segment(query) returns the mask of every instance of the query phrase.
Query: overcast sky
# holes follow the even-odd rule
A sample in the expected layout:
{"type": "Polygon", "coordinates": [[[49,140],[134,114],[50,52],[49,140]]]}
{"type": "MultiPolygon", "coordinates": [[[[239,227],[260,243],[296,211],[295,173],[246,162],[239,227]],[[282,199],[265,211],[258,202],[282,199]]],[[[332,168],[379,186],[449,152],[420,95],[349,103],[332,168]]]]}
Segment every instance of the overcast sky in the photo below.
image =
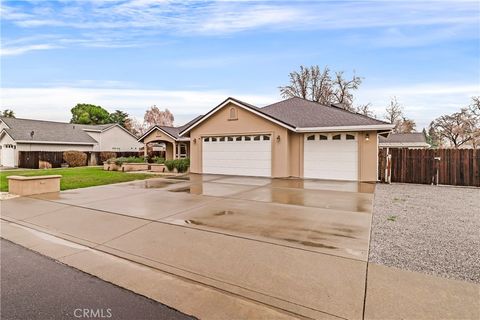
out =
{"type": "Polygon", "coordinates": [[[442,114],[451,113],[468,104],[471,96],[480,94],[480,2],[476,1],[327,1],[298,2],[288,1],[174,1],[160,0],[84,1],[2,1],[1,78],[2,83],[1,108],[12,108],[18,117],[65,121],[70,119],[70,109],[77,103],[89,103],[101,105],[111,111],[121,109],[138,118],[152,105],[170,109],[176,117],[177,126],[207,111],[230,95],[260,107],[280,100],[278,86],[288,83],[288,73],[302,65],[327,65],[334,70],[344,70],[348,76],[354,71],[365,79],[355,96],[355,104],[371,103],[380,118],[392,95],[404,105],[406,115],[414,119],[420,129],[442,114]]]}

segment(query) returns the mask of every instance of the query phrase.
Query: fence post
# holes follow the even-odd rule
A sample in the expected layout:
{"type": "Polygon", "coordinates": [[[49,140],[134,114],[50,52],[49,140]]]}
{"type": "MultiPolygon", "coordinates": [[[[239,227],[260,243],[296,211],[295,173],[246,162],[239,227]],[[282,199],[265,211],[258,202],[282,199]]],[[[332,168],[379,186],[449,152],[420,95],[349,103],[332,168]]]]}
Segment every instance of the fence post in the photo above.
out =
{"type": "Polygon", "coordinates": [[[435,178],[434,176],[435,184],[438,185],[439,185],[439,170],[441,157],[434,157],[435,165],[435,178]]]}
{"type": "Polygon", "coordinates": [[[391,162],[392,156],[391,154],[387,154],[386,157],[385,175],[385,182],[389,184],[391,184],[391,168],[392,170],[391,162]]]}

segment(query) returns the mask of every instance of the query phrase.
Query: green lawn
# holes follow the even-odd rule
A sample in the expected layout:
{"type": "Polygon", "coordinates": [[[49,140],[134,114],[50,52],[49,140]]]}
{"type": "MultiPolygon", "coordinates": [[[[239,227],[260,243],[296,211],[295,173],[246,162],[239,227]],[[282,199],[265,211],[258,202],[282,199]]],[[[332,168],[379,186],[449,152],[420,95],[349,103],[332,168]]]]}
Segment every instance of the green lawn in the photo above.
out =
{"type": "Polygon", "coordinates": [[[77,168],[60,168],[36,170],[9,170],[0,172],[0,191],[4,192],[8,191],[8,182],[6,178],[7,176],[16,175],[26,176],[49,175],[62,175],[61,182],[61,190],[73,189],[94,186],[145,179],[153,177],[155,175],[139,173],[127,173],[115,171],[104,171],[102,167],[79,167],[77,168]]]}

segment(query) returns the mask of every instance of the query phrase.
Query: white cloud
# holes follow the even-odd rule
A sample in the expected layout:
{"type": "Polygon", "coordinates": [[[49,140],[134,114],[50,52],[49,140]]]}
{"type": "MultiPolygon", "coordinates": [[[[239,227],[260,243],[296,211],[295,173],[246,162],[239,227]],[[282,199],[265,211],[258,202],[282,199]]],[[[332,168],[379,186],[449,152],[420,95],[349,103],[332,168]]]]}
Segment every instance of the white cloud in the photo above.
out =
{"type": "Polygon", "coordinates": [[[2,46],[0,49],[0,56],[7,56],[20,55],[31,51],[46,50],[58,48],[60,48],[60,47],[56,45],[46,44],[36,44],[32,45],[28,45],[15,47],[6,47],[2,46]]]}
{"type": "Polygon", "coordinates": [[[372,88],[364,87],[356,93],[356,100],[360,103],[366,103],[370,102],[375,113],[381,118],[385,112],[385,108],[393,96],[396,96],[401,105],[404,107],[404,112],[407,117],[416,120],[418,130],[428,126],[432,120],[444,114],[448,114],[459,111],[463,107],[467,106],[471,101],[471,97],[480,95],[480,84],[438,83],[429,83],[427,84],[415,84],[407,86],[402,86],[382,87],[372,88]]]}
{"type": "Polygon", "coordinates": [[[479,7],[477,1],[422,1],[370,1],[366,2],[346,1],[331,2],[323,1],[295,3],[287,2],[247,1],[171,1],[130,0],[132,1],[75,1],[55,2],[33,1],[27,7],[17,3],[2,2],[2,18],[22,28],[55,27],[54,31],[60,36],[67,30],[72,44],[101,47],[143,46],[151,42],[146,40],[158,39],[167,34],[211,36],[226,35],[239,32],[259,29],[266,30],[323,30],[350,29],[360,33],[364,30],[368,30],[368,35],[356,34],[357,39],[367,38],[367,40],[381,46],[419,46],[448,39],[479,38],[479,7]],[[378,32],[370,32],[373,28],[378,32]]]}

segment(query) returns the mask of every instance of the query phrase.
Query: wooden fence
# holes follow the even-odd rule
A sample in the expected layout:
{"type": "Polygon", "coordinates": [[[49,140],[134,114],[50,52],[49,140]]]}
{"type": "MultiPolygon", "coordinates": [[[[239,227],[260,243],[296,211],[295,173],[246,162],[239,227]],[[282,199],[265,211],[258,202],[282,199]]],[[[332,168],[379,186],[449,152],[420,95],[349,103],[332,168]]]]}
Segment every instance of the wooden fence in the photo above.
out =
{"type": "Polygon", "coordinates": [[[480,150],[476,149],[417,149],[397,148],[379,149],[379,180],[385,182],[389,181],[394,182],[408,183],[431,184],[457,185],[462,186],[475,186],[480,187],[480,150]]]}
{"type": "MultiPolygon", "coordinates": [[[[47,167],[55,168],[59,168],[65,162],[63,158],[63,152],[33,151],[19,151],[18,161],[19,161],[18,167],[21,168],[37,169],[45,167],[42,165],[47,165],[47,167]]],[[[100,159],[100,152],[85,152],[87,155],[87,159],[84,165],[101,165],[102,163],[100,159]]],[[[136,156],[143,155],[143,153],[135,152],[115,152],[117,157],[123,157],[136,156]]]]}

